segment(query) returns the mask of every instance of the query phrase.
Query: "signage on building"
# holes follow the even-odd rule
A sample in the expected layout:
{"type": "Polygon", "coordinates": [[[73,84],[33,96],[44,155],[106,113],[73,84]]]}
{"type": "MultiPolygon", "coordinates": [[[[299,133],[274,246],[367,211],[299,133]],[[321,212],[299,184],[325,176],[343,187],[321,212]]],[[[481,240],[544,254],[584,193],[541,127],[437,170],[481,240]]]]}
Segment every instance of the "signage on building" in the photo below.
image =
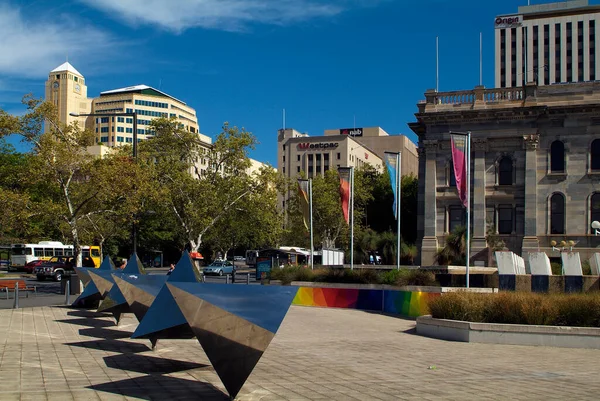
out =
{"type": "Polygon", "coordinates": [[[354,137],[359,137],[363,136],[363,128],[355,128],[351,129],[347,128],[349,129],[340,129],[340,134],[342,135],[346,135],[354,137]]]}
{"type": "Polygon", "coordinates": [[[322,149],[331,149],[336,148],[340,145],[337,143],[329,142],[331,143],[299,143],[298,146],[298,150],[303,150],[322,149]]]}
{"type": "Polygon", "coordinates": [[[521,15],[513,15],[515,16],[511,16],[497,17],[495,20],[495,28],[498,29],[510,28],[519,27],[522,25],[523,20],[523,16],[521,15]]]}

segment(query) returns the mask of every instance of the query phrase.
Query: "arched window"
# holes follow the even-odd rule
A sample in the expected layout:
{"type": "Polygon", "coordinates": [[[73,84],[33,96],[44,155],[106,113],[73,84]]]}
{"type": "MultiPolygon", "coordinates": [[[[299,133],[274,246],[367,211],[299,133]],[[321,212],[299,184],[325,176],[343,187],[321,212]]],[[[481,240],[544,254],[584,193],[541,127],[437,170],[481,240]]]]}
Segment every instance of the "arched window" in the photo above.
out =
{"type": "Polygon", "coordinates": [[[551,196],[550,202],[550,234],[565,234],[565,200],[564,196],[560,193],[556,193],[551,196]]]}
{"type": "Polygon", "coordinates": [[[451,187],[456,187],[456,180],[454,170],[454,166],[452,161],[450,161],[448,171],[448,185],[451,187]]]}
{"type": "Polygon", "coordinates": [[[564,144],[562,141],[556,140],[551,144],[550,151],[550,171],[553,173],[563,173],[565,170],[565,159],[564,144]]]}
{"type": "Polygon", "coordinates": [[[590,214],[591,222],[598,221],[600,222],[600,193],[594,193],[591,198],[590,205],[590,214]]]}
{"type": "Polygon", "coordinates": [[[499,162],[498,173],[498,185],[513,185],[513,167],[511,158],[507,157],[503,157],[499,162]]]}
{"type": "Polygon", "coordinates": [[[591,161],[590,159],[591,165],[591,170],[596,172],[600,171],[600,139],[596,139],[592,142],[591,147],[591,161]]]}

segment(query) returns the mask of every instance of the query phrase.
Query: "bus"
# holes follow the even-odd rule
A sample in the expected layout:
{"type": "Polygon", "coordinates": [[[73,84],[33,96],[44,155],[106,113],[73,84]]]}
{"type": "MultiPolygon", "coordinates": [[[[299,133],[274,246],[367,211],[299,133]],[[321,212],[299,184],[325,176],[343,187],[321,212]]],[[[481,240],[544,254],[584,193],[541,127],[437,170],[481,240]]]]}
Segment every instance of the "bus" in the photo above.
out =
{"type": "MultiPolygon", "coordinates": [[[[12,244],[9,269],[11,271],[15,271],[23,268],[26,264],[35,260],[48,260],[54,256],[73,256],[73,245],[65,245],[57,241],[41,241],[37,244],[12,244]]],[[[82,246],[82,259],[88,258],[92,260],[95,267],[99,267],[101,263],[100,246],[82,246]]]]}

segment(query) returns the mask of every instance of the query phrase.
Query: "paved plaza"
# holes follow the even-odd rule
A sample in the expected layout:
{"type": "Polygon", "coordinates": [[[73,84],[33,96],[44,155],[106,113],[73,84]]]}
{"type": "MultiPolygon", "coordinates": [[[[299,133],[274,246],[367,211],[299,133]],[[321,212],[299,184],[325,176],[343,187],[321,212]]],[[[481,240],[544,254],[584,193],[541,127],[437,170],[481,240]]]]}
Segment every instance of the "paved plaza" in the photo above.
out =
{"type": "MultiPolygon", "coordinates": [[[[600,351],[596,350],[456,343],[419,337],[414,334],[415,321],[353,310],[312,308],[292,306],[278,333],[238,396],[238,400],[390,400],[413,399],[439,400],[492,399],[597,399],[600,387],[597,376],[600,351]]],[[[118,328],[109,315],[63,307],[37,307],[15,310],[0,310],[0,400],[224,400],[229,399],[197,340],[161,340],[156,351],[149,349],[150,341],[128,339],[138,323],[131,317],[126,317],[118,328]]]]}

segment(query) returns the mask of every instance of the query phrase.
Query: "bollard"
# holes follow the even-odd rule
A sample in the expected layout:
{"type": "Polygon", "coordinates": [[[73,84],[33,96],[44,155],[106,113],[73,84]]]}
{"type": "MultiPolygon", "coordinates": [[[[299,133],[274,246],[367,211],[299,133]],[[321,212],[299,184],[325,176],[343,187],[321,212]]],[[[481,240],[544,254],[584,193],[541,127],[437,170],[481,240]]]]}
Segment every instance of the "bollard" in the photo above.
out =
{"type": "Polygon", "coordinates": [[[229,280],[230,276],[228,273],[226,276],[226,284],[229,284],[229,280]]]}
{"type": "Polygon", "coordinates": [[[15,309],[19,309],[19,296],[18,287],[18,283],[15,283],[15,288],[14,303],[13,308],[15,309]]]}
{"type": "Polygon", "coordinates": [[[201,282],[204,283],[205,283],[205,276],[203,273],[201,277],[201,282]]]}
{"type": "Polygon", "coordinates": [[[246,282],[247,285],[251,284],[250,283],[250,273],[247,273],[246,282]]]}
{"type": "Polygon", "coordinates": [[[65,305],[69,305],[70,289],[70,280],[68,280],[66,281],[65,290],[65,305]]]}

